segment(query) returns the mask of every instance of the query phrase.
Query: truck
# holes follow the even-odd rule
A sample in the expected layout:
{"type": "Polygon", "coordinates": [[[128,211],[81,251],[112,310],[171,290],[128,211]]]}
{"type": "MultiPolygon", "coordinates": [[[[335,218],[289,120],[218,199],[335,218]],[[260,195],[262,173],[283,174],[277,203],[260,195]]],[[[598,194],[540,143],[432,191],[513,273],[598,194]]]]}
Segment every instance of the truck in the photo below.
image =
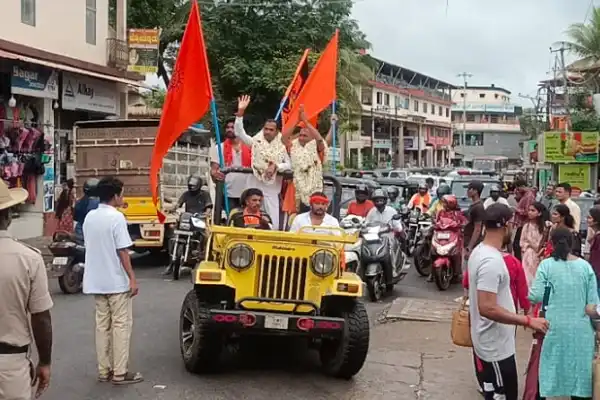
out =
{"type": "Polygon", "coordinates": [[[168,216],[163,223],[159,222],[156,208],[153,203],[149,180],[151,158],[159,122],[155,119],[139,119],[117,120],[105,120],[76,122],[73,133],[74,179],[78,195],[82,195],[82,188],[85,181],[90,178],[101,178],[107,176],[114,176],[124,182],[124,205],[120,210],[126,217],[130,235],[134,243],[133,250],[139,253],[149,251],[158,255],[166,255],[170,238],[177,222],[176,214],[169,212],[181,194],[187,190],[187,180],[190,175],[199,175],[206,182],[209,176],[209,148],[208,135],[198,134],[198,130],[185,132],[164,158],[162,168],[159,174],[159,200],[158,207],[168,216]]]}

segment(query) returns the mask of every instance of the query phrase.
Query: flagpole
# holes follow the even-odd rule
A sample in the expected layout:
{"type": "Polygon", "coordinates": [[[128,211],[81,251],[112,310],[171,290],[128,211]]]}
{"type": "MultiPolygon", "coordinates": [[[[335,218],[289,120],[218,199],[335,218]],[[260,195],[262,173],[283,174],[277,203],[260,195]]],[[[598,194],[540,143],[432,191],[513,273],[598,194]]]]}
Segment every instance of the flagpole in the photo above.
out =
{"type": "MultiPolygon", "coordinates": [[[[219,161],[220,170],[224,170],[224,162],[223,149],[221,143],[221,138],[219,122],[218,120],[216,102],[214,98],[212,98],[210,104],[211,111],[213,124],[215,130],[216,138],[217,142],[216,143],[217,152],[219,161]]],[[[229,205],[227,189],[226,183],[224,181],[223,186],[223,192],[226,215],[229,216],[229,205]]],[[[215,217],[220,219],[220,216],[215,217]]],[[[215,198],[215,202],[217,201],[215,198]]]]}
{"type": "Polygon", "coordinates": [[[275,121],[279,121],[280,118],[286,103],[288,99],[288,95],[286,94],[280,103],[280,105],[275,117],[275,121]]]}
{"type": "MultiPolygon", "coordinates": [[[[332,154],[332,172],[335,177],[336,169],[336,134],[337,128],[335,119],[331,121],[332,127],[331,125],[332,133],[332,149],[333,147],[332,154]]],[[[334,100],[332,104],[332,114],[336,114],[336,101],[334,100]]]]}

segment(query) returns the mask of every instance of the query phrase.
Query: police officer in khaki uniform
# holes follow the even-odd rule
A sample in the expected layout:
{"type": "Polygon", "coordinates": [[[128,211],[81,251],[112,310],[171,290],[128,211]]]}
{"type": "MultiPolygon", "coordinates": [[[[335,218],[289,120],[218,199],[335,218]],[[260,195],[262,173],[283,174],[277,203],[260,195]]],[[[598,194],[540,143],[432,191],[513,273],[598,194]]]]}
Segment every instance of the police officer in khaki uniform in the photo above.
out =
{"type": "Polygon", "coordinates": [[[7,231],[11,221],[10,207],[24,202],[28,196],[27,190],[17,188],[10,190],[0,178],[0,338],[0,400],[30,400],[35,387],[35,396],[39,397],[49,386],[52,343],[52,329],[50,311],[53,304],[48,289],[47,275],[43,259],[39,251],[13,239],[7,231]],[[31,346],[35,339],[39,361],[36,369],[30,360],[31,346]]]}

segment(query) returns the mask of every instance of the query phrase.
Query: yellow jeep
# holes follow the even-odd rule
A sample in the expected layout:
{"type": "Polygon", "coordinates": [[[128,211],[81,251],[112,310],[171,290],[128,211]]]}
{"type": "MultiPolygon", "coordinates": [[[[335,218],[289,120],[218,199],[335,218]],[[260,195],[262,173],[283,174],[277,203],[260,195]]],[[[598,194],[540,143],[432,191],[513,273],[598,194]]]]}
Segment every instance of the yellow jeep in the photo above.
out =
{"type": "MultiPolygon", "coordinates": [[[[331,376],[348,379],[358,373],[365,361],[369,346],[369,319],[361,298],[363,294],[363,283],[357,275],[344,270],[344,244],[354,244],[356,236],[345,235],[341,229],[334,235],[301,231],[296,233],[227,226],[221,219],[223,204],[223,183],[217,183],[214,210],[215,217],[208,227],[209,235],[205,260],[194,269],[192,276],[194,286],[184,298],[180,315],[180,349],[186,369],[195,373],[215,371],[218,367],[220,356],[225,347],[242,336],[265,335],[302,336],[310,339],[319,346],[320,356],[324,372],[331,376]]],[[[334,176],[324,176],[325,180],[333,181],[335,190],[332,214],[339,218],[341,198],[341,186],[334,176]]],[[[251,170],[233,169],[222,172],[229,173],[251,170]]]]}

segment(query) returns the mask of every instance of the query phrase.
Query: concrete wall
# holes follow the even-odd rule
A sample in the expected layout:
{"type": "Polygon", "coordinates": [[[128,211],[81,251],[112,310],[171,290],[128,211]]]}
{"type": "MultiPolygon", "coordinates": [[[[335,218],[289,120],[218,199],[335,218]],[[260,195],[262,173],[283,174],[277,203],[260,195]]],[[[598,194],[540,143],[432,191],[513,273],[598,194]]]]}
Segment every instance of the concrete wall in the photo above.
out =
{"type": "Polygon", "coordinates": [[[108,21],[108,0],[96,0],[96,45],[86,43],[86,0],[35,0],[35,27],[22,22],[21,15],[21,0],[2,0],[1,9],[2,20],[0,24],[0,38],[17,43],[53,53],[62,55],[100,65],[106,65],[107,58],[106,43],[109,28],[108,21]]]}
{"type": "MultiPolygon", "coordinates": [[[[514,159],[518,158],[521,153],[519,143],[521,139],[521,135],[519,134],[499,132],[485,132],[483,146],[467,146],[463,150],[462,146],[455,146],[454,149],[455,152],[471,156],[481,156],[485,155],[490,156],[505,156],[514,159]]],[[[455,131],[455,134],[460,133],[455,131]]]]}

